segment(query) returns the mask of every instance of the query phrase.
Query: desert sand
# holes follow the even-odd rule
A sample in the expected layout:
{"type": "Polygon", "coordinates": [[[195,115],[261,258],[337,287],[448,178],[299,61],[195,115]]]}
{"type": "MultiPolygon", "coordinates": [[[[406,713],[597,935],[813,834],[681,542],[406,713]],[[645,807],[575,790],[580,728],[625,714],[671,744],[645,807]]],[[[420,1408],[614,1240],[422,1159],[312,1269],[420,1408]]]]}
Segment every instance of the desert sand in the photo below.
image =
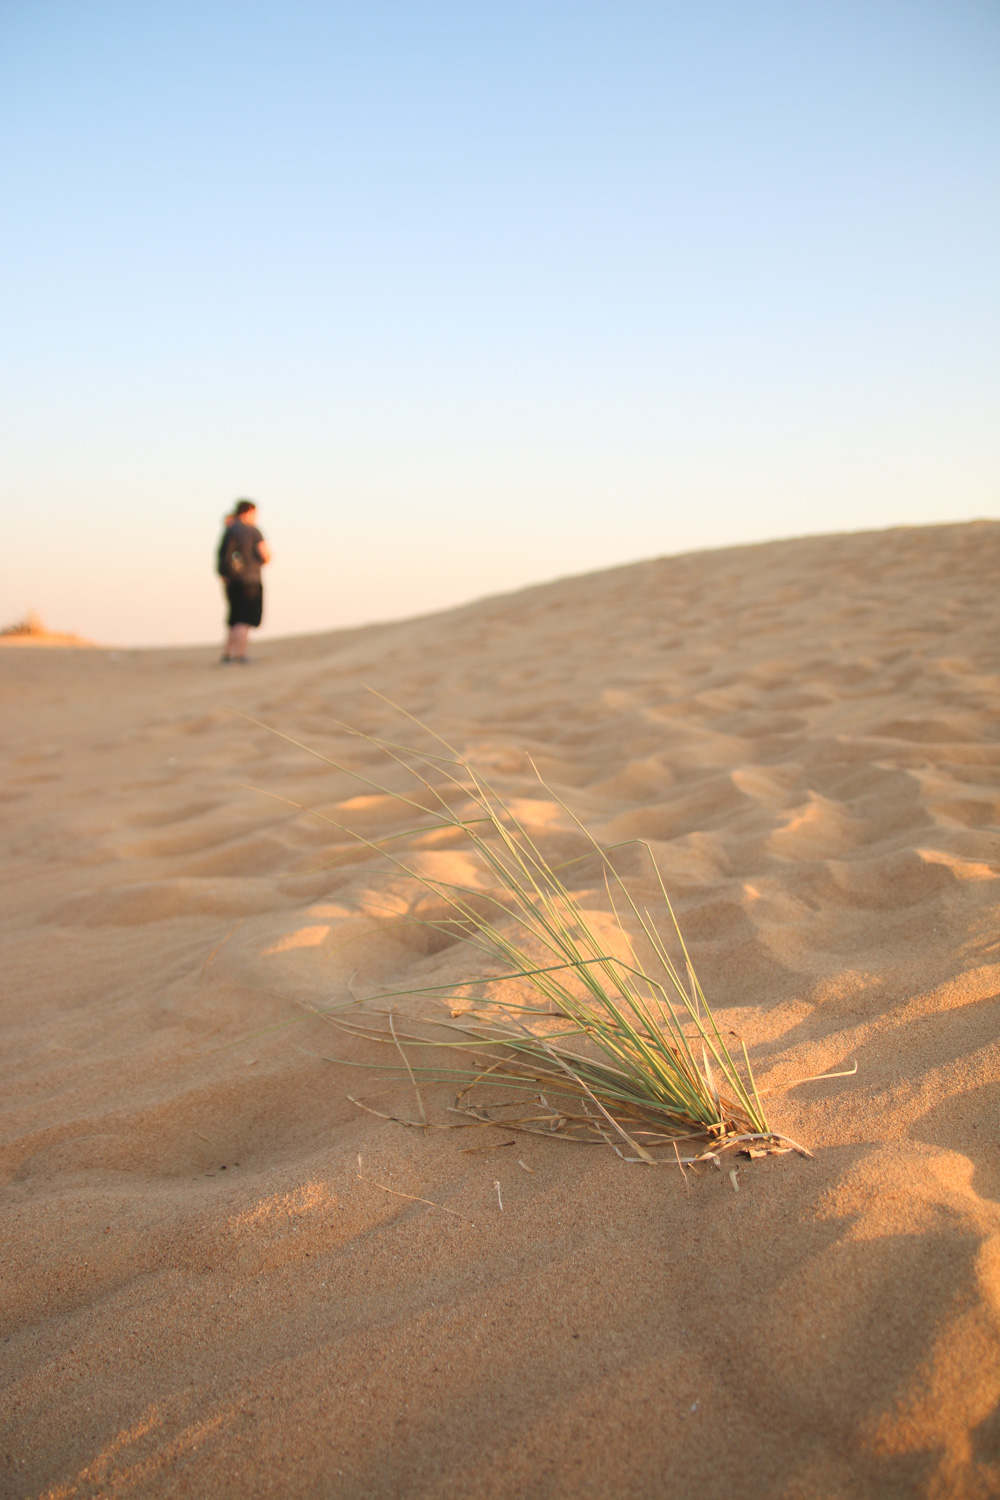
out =
{"type": "MultiPolygon", "coordinates": [[[[3,1278],[1,1490],[4,1496],[696,1497],[700,1500],[1000,1496],[1000,523],[979,523],[781,542],[657,560],[554,583],[416,620],[259,644],[254,666],[220,669],[216,649],[0,651],[3,710],[3,1278]],[[248,715],[370,775],[379,757],[337,724],[408,738],[407,726],[369,688],[419,714],[491,774],[545,848],[560,852],[573,828],[527,758],[599,839],[651,842],[716,1015],[745,1035],[774,1124],[813,1152],[740,1162],[737,1172],[628,1165],[605,1148],[509,1136],[407,1130],[351,1104],[413,1116],[409,1083],[335,1061],[369,1056],[308,1007],[433,983],[460,959],[399,919],[411,897],[373,858],[337,859],[345,840],[296,802],[379,838],[413,826],[413,814],[238,715],[248,715]],[[797,1081],[858,1064],[850,1078],[797,1081]]],[[[405,839],[446,876],[462,853],[425,835],[405,839]]],[[[431,1119],[447,1121],[448,1088],[424,1090],[431,1119]]],[[[581,897],[600,910],[604,886],[580,884],[581,897]]]]}

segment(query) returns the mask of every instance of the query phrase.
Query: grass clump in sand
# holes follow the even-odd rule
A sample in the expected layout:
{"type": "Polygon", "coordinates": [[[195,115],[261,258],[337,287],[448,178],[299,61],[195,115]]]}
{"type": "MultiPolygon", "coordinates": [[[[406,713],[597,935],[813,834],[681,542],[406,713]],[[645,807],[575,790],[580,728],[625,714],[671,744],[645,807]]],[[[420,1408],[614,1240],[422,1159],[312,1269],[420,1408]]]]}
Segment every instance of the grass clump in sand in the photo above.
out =
{"type": "Polygon", "coordinates": [[[457,1085],[454,1110],[467,1116],[466,1127],[493,1125],[581,1142],[606,1143],[628,1162],[702,1161],[733,1144],[754,1154],[800,1147],[771,1132],[742,1039],[731,1048],[708,1006],[650,847],[637,839],[653,878],[654,904],[662,904],[667,920],[658,923],[616,869],[612,854],[626,845],[602,847],[548,787],[590,846],[584,854],[562,865],[550,863],[511,806],[471,764],[435,735],[443,755],[361,735],[411,774],[416,784],[410,797],[319,756],[376,791],[402,801],[432,820],[394,838],[446,830],[459,835],[476,873],[466,884],[437,878],[386,847],[392,840],[372,841],[323,814],[317,814],[421,887],[423,912],[406,920],[476,951],[483,974],[449,983],[381,993],[362,1003],[420,997],[436,1002],[438,1014],[405,1020],[389,1011],[387,1023],[326,1013],[334,1026],[393,1048],[395,1061],[371,1066],[404,1071],[415,1087],[422,1118],[402,1123],[428,1128],[417,1077],[457,1085]],[[588,860],[599,865],[610,911],[597,922],[564,881],[565,871],[588,860]],[[411,1047],[449,1049],[449,1062],[415,1065],[408,1054],[411,1047]]]}

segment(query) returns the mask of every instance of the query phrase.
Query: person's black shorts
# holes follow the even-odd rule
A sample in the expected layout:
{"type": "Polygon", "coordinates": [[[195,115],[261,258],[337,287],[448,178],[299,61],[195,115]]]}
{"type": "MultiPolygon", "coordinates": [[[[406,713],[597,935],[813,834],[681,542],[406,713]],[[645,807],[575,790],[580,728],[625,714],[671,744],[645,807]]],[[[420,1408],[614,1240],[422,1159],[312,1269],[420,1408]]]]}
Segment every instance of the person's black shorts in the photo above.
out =
{"type": "Polygon", "coordinates": [[[229,579],[226,583],[226,592],[229,604],[228,626],[242,625],[257,627],[261,625],[263,595],[262,584],[229,579]]]}

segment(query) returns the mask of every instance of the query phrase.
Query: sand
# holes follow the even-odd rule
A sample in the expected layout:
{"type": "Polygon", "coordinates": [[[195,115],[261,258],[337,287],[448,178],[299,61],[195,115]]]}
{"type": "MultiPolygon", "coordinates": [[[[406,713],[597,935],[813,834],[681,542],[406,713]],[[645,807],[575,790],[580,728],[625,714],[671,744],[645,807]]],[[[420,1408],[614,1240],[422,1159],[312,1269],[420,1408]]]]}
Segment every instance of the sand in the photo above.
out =
{"type": "Polygon", "coordinates": [[[19,648],[91,648],[95,643],[73,634],[67,634],[43,630],[38,632],[18,631],[0,632],[0,649],[19,648]]]}
{"type": "MultiPolygon", "coordinates": [[[[1000,698],[1000,523],[790,541],[653,561],[522,591],[424,619],[260,645],[253,667],[219,668],[214,650],[3,652],[3,1294],[1,1491],[4,1496],[712,1497],[975,1497],[1000,1495],[1000,698]],[[397,734],[402,726],[368,684],[430,721],[491,773],[551,851],[571,837],[565,813],[532,777],[526,754],[599,838],[651,841],[717,1014],[745,1034],[774,1123],[815,1153],[741,1163],[738,1172],[628,1166],[606,1149],[496,1134],[493,1149],[469,1153],[467,1133],[411,1131],[355,1108],[349,1093],[388,1113],[415,1109],[410,1086],[324,1058],[369,1056],[303,1007],[433,981],[466,960],[386,915],[412,899],[372,863],[330,864],[336,831],[269,793],[345,818],[370,837],[412,827],[413,815],[231,712],[248,714],[370,773],[377,759],[333,722],[397,734]],[[800,1085],[796,1080],[858,1063],[853,1077],[800,1085]]],[[[447,1089],[426,1091],[432,1119],[446,1119],[447,1089]]],[[[445,874],[462,860],[451,845],[432,854],[445,874]]],[[[582,885],[583,899],[606,910],[603,887],[582,885]]]]}

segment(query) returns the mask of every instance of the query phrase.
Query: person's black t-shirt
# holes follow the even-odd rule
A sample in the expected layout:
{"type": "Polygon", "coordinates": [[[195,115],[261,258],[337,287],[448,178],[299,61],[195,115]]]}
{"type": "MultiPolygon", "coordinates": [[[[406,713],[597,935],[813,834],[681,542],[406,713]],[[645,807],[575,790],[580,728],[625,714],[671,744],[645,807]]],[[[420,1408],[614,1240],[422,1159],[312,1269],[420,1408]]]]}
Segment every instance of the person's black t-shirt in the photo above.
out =
{"type": "Polygon", "coordinates": [[[261,581],[261,560],[257,545],[264,540],[259,529],[236,519],[226,528],[220,546],[218,556],[218,571],[228,581],[238,581],[259,585],[261,581]]]}

